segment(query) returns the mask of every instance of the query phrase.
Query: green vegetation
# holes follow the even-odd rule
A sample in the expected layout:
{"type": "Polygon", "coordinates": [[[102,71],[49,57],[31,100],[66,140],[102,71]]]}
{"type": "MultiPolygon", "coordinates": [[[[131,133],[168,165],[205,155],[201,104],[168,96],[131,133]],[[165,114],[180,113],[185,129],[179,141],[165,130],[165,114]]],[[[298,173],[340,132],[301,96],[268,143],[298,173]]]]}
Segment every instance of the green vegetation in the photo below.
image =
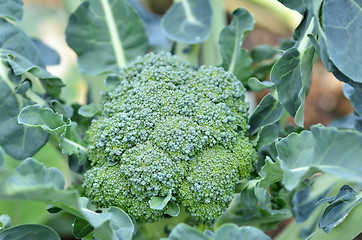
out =
{"type": "MultiPolygon", "coordinates": [[[[281,40],[278,46],[260,45],[244,47],[243,39],[253,37],[254,16],[242,6],[231,7],[229,19],[221,0],[175,0],[163,16],[157,16],[135,0],[68,0],[69,13],[60,7],[61,16],[69,16],[55,39],[68,43],[59,52],[73,51],[77,54],[78,71],[74,65],[56,75],[48,66],[66,62],[70,54],[60,56],[41,41],[30,37],[18,21],[23,20],[32,35],[38,22],[23,17],[23,0],[0,0],[0,206],[0,239],[18,239],[57,240],[72,237],[87,240],[246,240],[255,239],[270,240],[270,230],[279,226],[286,220],[290,223],[275,238],[279,240],[324,239],[333,240],[352,239],[362,232],[362,147],[362,89],[361,0],[279,0],[280,6],[303,16],[291,39],[281,40]],[[312,71],[317,60],[317,66],[343,83],[343,90],[353,109],[349,116],[310,126],[307,95],[313,92],[312,71]],[[80,98],[72,96],[75,86],[81,86],[80,98]],[[258,104],[254,96],[263,97],[258,104]]],[[[327,91],[323,102],[331,102],[329,88],[322,86],[319,91],[327,91]]],[[[249,0],[259,7],[267,6],[259,0],[249,0]]],[[[48,10],[35,7],[37,17],[48,10]]],[[[257,28],[260,13],[254,12],[257,28]]],[[[152,4],[165,1],[145,1],[152,4]]],[[[247,44],[256,39],[247,39],[247,44]]],[[[318,84],[328,84],[327,80],[318,84]]]]}

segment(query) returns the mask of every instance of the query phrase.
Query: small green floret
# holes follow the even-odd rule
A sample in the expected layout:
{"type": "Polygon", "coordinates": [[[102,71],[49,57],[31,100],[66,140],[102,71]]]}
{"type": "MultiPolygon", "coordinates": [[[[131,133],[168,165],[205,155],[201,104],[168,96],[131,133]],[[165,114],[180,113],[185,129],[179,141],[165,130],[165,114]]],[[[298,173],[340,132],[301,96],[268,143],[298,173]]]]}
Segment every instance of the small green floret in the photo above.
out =
{"type": "Polygon", "coordinates": [[[90,200],[98,207],[118,206],[138,220],[151,222],[161,219],[167,207],[161,210],[150,209],[149,202],[153,197],[165,197],[171,192],[171,202],[182,204],[191,215],[200,220],[213,220],[224,212],[232,200],[235,186],[241,179],[249,177],[257,154],[245,134],[247,130],[248,105],[245,101],[245,88],[231,73],[225,72],[222,68],[202,66],[198,71],[176,57],[166,53],[156,55],[151,53],[139,58],[120,72],[120,85],[114,90],[105,94],[103,100],[102,117],[93,121],[87,135],[89,158],[93,167],[85,173],[83,185],[90,200]]]}

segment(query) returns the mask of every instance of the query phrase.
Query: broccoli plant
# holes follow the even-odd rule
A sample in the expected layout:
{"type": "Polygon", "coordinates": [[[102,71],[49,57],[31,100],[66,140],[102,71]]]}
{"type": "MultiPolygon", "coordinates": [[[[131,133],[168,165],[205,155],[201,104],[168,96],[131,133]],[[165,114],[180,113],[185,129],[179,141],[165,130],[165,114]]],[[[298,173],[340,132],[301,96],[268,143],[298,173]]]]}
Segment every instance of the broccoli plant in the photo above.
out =
{"type": "Polygon", "coordinates": [[[18,24],[23,14],[22,0],[2,0],[0,11],[0,239],[27,239],[56,240],[63,234],[60,222],[67,223],[75,239],[165,239],[176,240],[271,239],[269,230],[287,222],[287,226],[279,230],[275,239],[352,239],[361,233],[362,135],[362,93],[361,0],[293,0],[279,1],[283,6],[299,13],[302,18],[291,39],[281,42],[279,46],[257,46],[249,52],[242,45],[244,38],[254,27],[253,15],[242,7],[233,10],[228,26],[222,0],[189,0],[175,1],[161,18],[150,12],[139,1],[105,0],[63,1],[70,17],[63,38],[77,55],[79,75],[89,79],[86,104],[75,103],[63,96],[68,87],[62,79],[51,74],[48,66],[59,64],[59,54],[39,40],[31,38],[18,24]],[[326,126],[319,124],[305,128],[305,100],[311,84],[311,73],[316,59],[321,60],[325,68],[344,84],[343,89],[353,108],[353,113],[326,126]],[[43,218],[36,218],[38,209],[26,204],[17,214],[1,207],[16,201],[18,205],[28,201],[46,203],[48,214],[43,218]],[[251,105],[253,92],[267,92],[259,103],[251,105]],[[18,221],[19,212],[33,214],[31,221],[18,221]]]}

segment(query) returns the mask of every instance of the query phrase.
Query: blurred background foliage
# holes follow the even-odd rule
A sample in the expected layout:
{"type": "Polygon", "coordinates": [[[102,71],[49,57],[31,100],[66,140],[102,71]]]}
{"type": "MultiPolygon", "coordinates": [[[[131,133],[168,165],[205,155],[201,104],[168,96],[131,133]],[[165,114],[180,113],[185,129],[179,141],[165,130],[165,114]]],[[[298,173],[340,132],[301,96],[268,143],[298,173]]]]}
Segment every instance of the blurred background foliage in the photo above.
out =
{"type": "MultiPolygon", "coordinates": [[[[66,85],[62,91],[62,98],[69,104],[85,104],[91,99],[95,102],[99,102],[100,96],[99,92],[104,89],[103,81],[105,76],[91,77],[79,73],[76,61],[76,54],[66,44],[64,33],[70,13],[76,9],[81,0],[24,0],[24,18],[19,24],[30,36],[39,39],[57,51],[60,56],[60,65],[50,66],[46,69],[54,75],[60,77],[66,85]]],[[[256,22],[254,30],[246,37],[243,47],[250,50],[259,45],[266,45],[278,46],[282,40],[291,38],[293,31],[298,24],[301,18],[300,14],[286,8],[276,0],[226,0],[222,2],[226,14],[224,25],[230,21],[230,12],[239,7],[244,7],[253,14],[256,22]]],[[[307,128],[313,124],[320,123],[326,125],[334,119],[352,113],[352,108],[348,100],[343,96],[342,83],[334,78],[332,74],[327,72],[322,63],[317,61],[312,73],[312,83],[306,101],[305,127],[307,128]]],[[[48,213],[43,203],[23,202],[0,202],[0,215],[5,213],[10,215],[14,225],[29,223],[37,223],[46,224],[54,228],[58,233],[62,234],[62,239],[73,239],[71,225],[73,218],[63,213],[53,214],[48,213]]],[[[146,25],[151,49],[157,51],[169,51],[172,45],[161,32],[159,25],[160,18],[171,5],[173,0],[128,0],[139,12],[146,25]]],[[[56,141],[51,141],[34,157],[47,167],[55,167],[61,170],[67,181],[67,186],[71,187],[80,183],[81,177],[69,170],[67,157],[60,154],[56,141]]],[[[254,95],[255,104],[267,94],[267,89],[254,95]]],[[[7,158],[6,164],[14,169],[20,162],[7,158]]]]}

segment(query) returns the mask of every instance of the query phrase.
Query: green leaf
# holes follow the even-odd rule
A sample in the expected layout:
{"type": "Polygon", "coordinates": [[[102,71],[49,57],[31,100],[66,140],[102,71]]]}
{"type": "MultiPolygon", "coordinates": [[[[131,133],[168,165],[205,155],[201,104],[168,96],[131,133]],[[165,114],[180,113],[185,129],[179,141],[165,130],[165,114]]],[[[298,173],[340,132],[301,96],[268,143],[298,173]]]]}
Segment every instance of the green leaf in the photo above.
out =
{"type": "Polygon", "coordinates": [[[133,223],[130,217],[122,210],[118,208],[114,207],[110,207],[105,211],[100,214],[104,216],[106,220],[99,228],[95,228],[94,233],[94,237],[101,239],[110,239],[131,240],[133,235],[134,227],[133,223]]]}
{"type": "Polygon", "coordinates": [[[67,125],[63,120],[63,116],[55,112],[49,108],[43,108],[38,105],[31,105],[23,108],[19,114],[18,119],[18,124],[23,124],[29,127],[38,127],[49,133],[53,133],[59,136],[63,133],[67,125]]]}
{"type": "Polygon", "coordinates": [[[257,79],[258,78],[252,77],[250,78],[249,78],[247,83],[251,90],[255,92],[259,92],[267,88],[269,88],[274,87],[274,83],[269,81],[264,81],[262,82],[257,79]]]}
{"type": "Polygon", "coordinates": [[[265,161],[265,164],[259,173],[259,174],[261,177],[261,179],[258,185],[260,187],[265,188],[263,189],[268,189],[269,186],[274,183],[281,180],[283,176],[283,173],[281,168],[279,162],[274,162],[269,158],[268,157],[265,161]]]}
{"type": "Polygon", "coordinates": [[[353,84],[353,86],[352,86],[347,83],[345,84],[344,84],[343,88],[345,96],[349,99],[355,111],[360,115],[362,115],[362,100],[360,96],[362,96],[362,84],[353,84]]]}
{"type": "Polygon", "coordinates": [[[313,178],[311,182],[306,186],[296,192],[293,197],[292,201],[293,211],[293,215],[295,218],[297,223],[301,223],[304,222],[311,216],[318,206],[316,203],[327,196],[331,190],[332,186],[336,185],[337,178],[328,174],[323,174],[323,175],[313,178]]]}
{"type": "Polygon", "coordinates": [[[172,202],[168,202],[166,212],[165,210],[165,214],[167,214],[173,217],[174,217],[178,216],[180,212],[180,208],[179,204],[177,204],[172,202]]]}
{"type": "Polygon", "coordinates": [[[253,61],[253,63],[259,62],[267,60],[273,59],[278,52],[278,50],[274,47],[267,45],[259,45],[252,49],[250,54],[253,61]]]}
{"type": "Polygon", "coordinates": [[[314,24],[317,30],[318,36],[315,34],[310,34],[308,35],[311,41],[315,47],[324,65],[329,72],[333,72],[336,68],[329,58],[329,56],[327,44],[327,39],[323,29],[321,23],[320,15],[322,11],[321,7],[324,2],[323,0],[315,0],[313,1],[308,1],[308,6],[309,10],[313,16],[314,18],[314,24]]]}
{"type": "Polygon", "coordinates": [[[243,40],[247,33],[253,29],[254,25],[254,21],[253,17],[246,9],[242,8],[237,8],[232,14],[232,20],[229,26],[226,27],[221,31],[219,41],[221,48],[222,59],[223,59],[222,66],[226,71],[232,72],[245,86],[252,73],[251,66],[252,62],[247,51],[245,49],[241,48],[243,40]]]}
{"type": "Polygon", "coordinates": [[[183,240],[187,239],[198,240],[210,240],[210,238],[204,235],[199,231],[192,227],[186,224],[182,223],[180,223],[172,230],[167,239],[170,240],[183,240]]]}
{"type": "Polygon", "coordinates": [[[288,49],[278,61],[274,65],[271,72],[271,79],[275,84],[277,89],[279,101],[288,112],[293,117],[296,124],[303,127],[304,125],[304,110],[306,93],[309,88],[310,75],[312,69],[314,53],[314,47],[310,46],[301,55],[298,49],[294,48],[288,49]]]}
{"type": "Polygon", "coordinates": [[[160,210],[161,210],[167,206],[167,204],[170,200],[172,196],[172,193],[170,189],[167,195],[168,196],[162,197],[153,197],[149,200],[149,204],[151,209],[160,210]]]}
{"type": "Polygon", "coordinates": [[[37,65],[32,62],[25,57],[15,52],[8,50],[0,49],[0,59],[4,59],[2,60],[9,65],[13,72],[17,76],[22,76],[28,80],[32,83],[32,91],[26,96],[33,101],[41,105],[45,105],[45,101],[39,95],[46,93],[50,95],[55,98],[60,96],[61,88],[65,86],[59,78],[54,76],[45,70],[44,68],[37,65]]]}
{"type": "Polygon", "coordinates": [[[265,96],[256,108],[251,116],[250,115],[249,122],[250,128],[249,130],[251,135],[254,135],[258,130],[264,126],[272,124],[276,122],[280,119],[284,112],[284,109],[282,105],[269,93],[269,94],[265,96]]]}
{"type": "Polygon", "coordinates": [[[302,127],[304,126],[304,110],[306,94],[309,88],[311,72],[315,55],[315,48],[310,37],[317,34],[318,25],[316,21],[320,18],[315,14],[322,1],[318,0],[313,1],[307,0],[309,1],[299,1],[298,3],[290,1],[286,1],[286,4],[294,5],[295,10],[296,9],[304,8],[303,12],[303,18],[299,25],[295,30],[293,34],[293,38],[295,42],[294,46],[285,51],[282,56],[274,65],[271,71],[270,79],[275,83],[277,90],[279,100],[289,114],[293,117],[296,124],[302,127]]]}
{"type": "Polygon", "coordinates": [[[49,105],[54,111],[55,112],[61,114],[63,116],[63,120],[66,121],[73,116],[73,111],[74,111],[72,107],[71,106],[60,103],[58,100],[51,100],[49,105]]]}
{"type": "Polygon", "coordinates": [[[77,217],[74,219],[73,228],[73,234],[77,239],[81,239],[81,238],[85,237],[95,229],[84,219],[77,217]]]}
{"type": "Polygon", "coordinates": [[[115,74],[111,74],[109,75],[108,75],[105,81],[105,86],[108,92],[111,92],[116,89],[121,82],[121,77],[119,75],[115,74]]]}
{"type": "Polygon", "coordinates": [[[28,224],[24,225],[21,225],[6,229],[4,231],[0,232],[0,240],[5,240],[9,239],[14,240],[24,240],[28,239],[30,240],[34,239],[41,240],[60,240],[59,236],[54,230],[49,227],[44,225],[32,224],[28,224]]]}
{"type": "Polygon", "coordinates": [[[0,59],[0,102],[2,103],[0,106],[0,145],[6,154],[17,160],[22,160],[35,154],[48,140],[48,134],[39,129],[31,128],[18,124],[17,119],[19,112],[24,106],[32,104],[32,102],[15,92],[15,84],[11,82],[8,76],[8,71],[4,64],[3,65],[0,59]]]}
{"type": "Polygon", "coordinates": [[[325,36],[327,41],[326,42],[330,59],[340,71],[354,81],[362,83],[362,71],[361,67],[362,57],[362,47],[360,43],[360,37],[362,34],[361,23],[362,25],[362,18],[361,9],[362,5],[360,1],[356,0],[347,0],[343,1],[335,0],[325,1],[323,5],[323,12],[322,17],[325,36]]]}
{"type": "Polygon", "coordinates": [[[351,210],[344,220],[338,225],[331,230],[328,234],[323,231],[322,229],[317,229],[309,238],[308,236],[308,240],[330,240],[351,239],[355,239],[355,237],[361,233],[361,222],[362,208],[362,204],[358,204],[353,208],[351,210]]]}
{"type": "Polygon", "coordinates": [[[339,191],[335,197],[328,198],[322,199],[315,204],[320,204],[326,202],[330,203],[323,213],[319,221],[319,227],[323,229],[327,233],[342,222],[346,217],[353,207],[362,202],[362,192],[358,195],[349,185],[344,185],[339,191]]]}
{"type": "Polygon", "coordinates": [[[45,67],[45,64],[36,47],[33,42],[27,35],[24,31],[5,20],[0,18],[0,28],[2,32],[2,36],[3,36],[0,40],[0,49],[7,50],[20,54],[36,65],[41,67],[45,67]]]}
{"type": "Polygon", "coordinates": [[[58,65],[60,62],[60,57],[56,51],[41,41],[36,39],[32,39],[33,44],[35,45],[37,49],[45,64],[46,65],[58,65]]]}
{"type": "Polygon", "coordinates": [[[12,224],[11,221],[10,216],[6,214],[4,214],[0,216],[0,233],[3,229],[10,228],[12,224]]]}
{"type": "Polygon", "coordinates": [[[258,200],[256,196],[255,195],[254,190],[258,181],[259,180],[251,180],[247,182],[240,194],[240,200],[245,206],[246,207],[250,209],[254,209],[256,208],[258,204],[258,200]]]}
{"type": "Polygon", "coordinates": [[[23,11],[22,4],[23,6],[22,0],[2,0],[1,3],[0,13],[0,17],[6,17],[16,21],[20,21],[22,19],[23,11]]]}
{"type": "Polygon", "coordinates": [[[114,73],[118,73],[119,69],[126,66],[127,63],[134,60],[137,56],[144,55],[148,47],[144,25],[132,7],[128,4],[126,0],[90,0],[82,2],[75,12],[71,16],[66,31],[66,39],[68,44],[78,55],[78,62],[80,71],[90,75],[95,75],[108,72],[114,73]]]}
{"type": "Polygon", "coordinates": [[[67,154],[70,155],[74,154],[78,156],[80,161],[81,162],[82,162],[86,159],[87,153],[86,145],[81,137],[77,131],[77,123],[75,122],[70,122],[72,123],[68,126],[67,126],[66,130],[61,136],[60,145],[59,145],[61,149],[63,154],[67,154]]]}
{"type": "Polygon", "coordinates": [[[311,131],[304,131],[299,134],[293,133],[276,144],[278,155],[284,174],[283,183],[288,190],[292,190],[298,185],[300,181],[310,176],[314,172],[318,170],[328,173],[349,181],[354,182],[362,183],[362,150],[357,143],[362,142],[362,134],[354,131],[346,130],[339,130],[335,128],[327,128],[318,125],[312,126],[311,131]]]}
{"type": "Polygon", "coordinates": [[[278,124],[270,124],[272,125],[267,125],[262,127],[258,133],[258,139],[256,147],[256,149],[260,149],[262,147],[270,144],[274,142],[279,136],[279,128],[278,124]]]}
{"type": "Polygon", "coordinates": [[[225,224],[218,228],[217,230],[214,237],[215,240],[251,240],[249,239],[256,240],[270,240],[272,239],[263,232],[257,228],[248,226],[244,226],[240,228],[237,225],[233,224],[225,224]]]}
{"type": "Polygon", "coordinates": [[[47,212],[54,214],[59,212],[63,209],[54,206],[54,205],[51,204],[46,207],[47,212]]]}
{"type": "Polygon", "coordinates": [[[162,29],[167,37],[174,41],[182,43],[193,44],[201,43],[207,39],[211,31],[212,11],[211,7],[210,0],[182,0],[180,1],[176,1],[171,7],[164,15],[161,21],[161,25],[162,29]]]}
{"type": "Polygon", "coordinates": [[[94,116],[99,113],[99,111],[95,104],[91,103],[92,104],[81,106],[78,110],[78,114],[84,117],[90,118],[94,116]]]}
{"type": "Polygon", "coordinates": [[[294,0],[277,0],[285,6],[293,10],[295,10],[302,14],[304,13],[305,9],[304,1],[294,0]]]}
{"type": "Polygon", "coordinates": [[[95,228],[95,232],[101,236],[106,236],[100,239],[115,239],[115,235],[120,239],[130,239],[133,234],[134,228],[132,221],[129,216],[120,209],[113,207],[107,209],[102,213],[97,213],[92,211],[87,208],[89,200],[79,196],[78,192],[74,190],[64,190],[64,178],[58,169],[52,168],[48,169],[34,159],[27,159],[16,168],[14,172],[4,171],[0,171],[0,201],[7,200],[19,200],[40,201],[52,205],[88,221],[91,226],[95,228]]]}
{"type": "Polygon", "coordinates": [[[40,164],[35,160],[31,158],[28,158],[21,163],[14,171],[13,175],[8,178],[7,185],[3,191],[6,191],[7,194],[18,193],[28,190],[33,187],[42,187],[47,188],[64,189],[65,181],[63,176],[59,170],[55,168],[51,168],[47,169],[44,164],[40,164]]]}

